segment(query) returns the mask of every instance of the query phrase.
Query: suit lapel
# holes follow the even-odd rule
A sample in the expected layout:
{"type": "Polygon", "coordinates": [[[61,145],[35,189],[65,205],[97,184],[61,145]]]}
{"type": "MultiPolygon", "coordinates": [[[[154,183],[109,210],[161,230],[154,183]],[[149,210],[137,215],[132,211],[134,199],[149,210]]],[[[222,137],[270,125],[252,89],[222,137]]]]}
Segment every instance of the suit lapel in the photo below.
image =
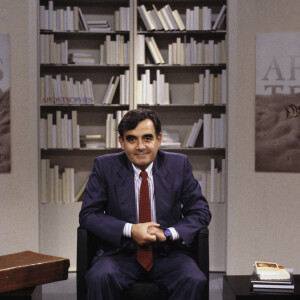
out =
{"type": "Polygon", "coordinates": [[[125,221],[133,223],[136,223],[137,218],[136,213],[135,199],[134,178],[134,174],[132,166],[124,154],[122,162],[121,167],[118,172],[119,179],[117,181],[115,188],[120,211],[125,221]]]}
{"type": "Polygon", "coordinates": [[[170,210],[172,205],[173,193],[173,185],[170,180],[169,172],[164,164],[165,155],[163,152],[159,151],[153,166],[153,176],[154,182],[155,200],[157,220],[160,223],[168,220],[163,220],[162,216],[166,216],[166,215],[170,210]]]}

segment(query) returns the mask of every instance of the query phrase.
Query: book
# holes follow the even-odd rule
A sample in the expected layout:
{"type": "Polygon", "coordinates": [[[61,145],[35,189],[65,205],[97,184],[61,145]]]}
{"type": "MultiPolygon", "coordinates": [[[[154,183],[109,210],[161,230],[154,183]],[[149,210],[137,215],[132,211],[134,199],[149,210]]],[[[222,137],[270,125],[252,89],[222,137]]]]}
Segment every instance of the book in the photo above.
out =
{"type": "Polygon", "coordinates": [[[220,11],[214,24],[212,28],[212,30],[216,30],[220,28],[224,19],[226,9],[226,5],[223,5],[220,11]]]}
{"type": "Polygon", "coordinates": [[[254,271],[255,271],[259,278],[259,279],[264,280],[290,280],[291,276],[291,274],[284,268],[276,263],[272,262],[255,261],[254,271]]]}

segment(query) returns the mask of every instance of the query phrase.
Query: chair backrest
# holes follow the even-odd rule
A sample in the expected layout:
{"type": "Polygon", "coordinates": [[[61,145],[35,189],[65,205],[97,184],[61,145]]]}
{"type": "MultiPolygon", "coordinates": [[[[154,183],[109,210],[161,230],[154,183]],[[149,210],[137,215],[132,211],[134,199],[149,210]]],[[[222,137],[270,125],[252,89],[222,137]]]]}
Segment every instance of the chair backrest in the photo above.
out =
{"type": "MultiPolygon", "coordinates": [[[[86,300],[87,292],[85,282],[85,275],[90,267],[95,256],[100,246],[101,242],[99,238],[84,228],[78,227],[77,234],[77,300],[86,300]]],[[[202,228],[197,234],[194,240],[191,248],[191,252],[195,259],[199,267],[206,276],[209,283],[209,234],[208,228],[202,228]]],[[[140,287],[141,283],[137,283],[134,287],[134,291],[130,292],[137,295],[139,294],[138,290],[142,290],[143,294],[146,294],[143,290],[145,286],[140,287]]],[[[209,284],[207,284],[206,289],[202,298],[204,300],[209,300],[209,284]]],[[[130,299],[127,293],[125,299],[130,299]]],[[[162,292],[160,297],[164,297],[162,292]]],[[[152,287],[148,287],[153,290],[153,285],[152,287]]]]}

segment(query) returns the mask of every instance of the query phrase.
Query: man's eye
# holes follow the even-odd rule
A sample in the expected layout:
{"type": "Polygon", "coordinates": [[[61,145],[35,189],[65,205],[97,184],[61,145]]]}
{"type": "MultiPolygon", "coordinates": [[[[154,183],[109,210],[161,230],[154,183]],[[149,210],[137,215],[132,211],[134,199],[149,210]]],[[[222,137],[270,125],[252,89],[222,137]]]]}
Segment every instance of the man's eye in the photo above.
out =
{"type": "Polygon", "coordinates": [[[127,141],[131,143],[135,142],[136,139],[133,137],[129,137],[128,136],[127,141]]]}
{"type": "Polygon", "coordinates": [[[145,137],[144,140],[148,141],[152,141],[153,139],[153,137],[145,137]]]}

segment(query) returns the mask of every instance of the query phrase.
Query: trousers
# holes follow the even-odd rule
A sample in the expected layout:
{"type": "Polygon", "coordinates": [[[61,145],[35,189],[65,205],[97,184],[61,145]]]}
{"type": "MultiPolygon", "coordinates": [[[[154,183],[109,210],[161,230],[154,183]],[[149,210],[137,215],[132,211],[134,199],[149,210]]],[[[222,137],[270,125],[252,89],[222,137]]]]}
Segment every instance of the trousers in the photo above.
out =
{"type": "Polygon", "coordinates": [[[199,268],[197,264],[191,256],[184,252],[178,250],[170,252],[167,256],[154,255],[154,264],[151,270],[147,271],[137,262],[135,253],[126,253],[122,252],[111,256],[99,256],[87,273],[85,278],[88,292],[88,300],[120,300],[122,292],[125,289],[132,283],[146,279],[154,280],[159,286],[168,290],[169,300],[199,300],[207,283],[207,278],[199,268]]]}

